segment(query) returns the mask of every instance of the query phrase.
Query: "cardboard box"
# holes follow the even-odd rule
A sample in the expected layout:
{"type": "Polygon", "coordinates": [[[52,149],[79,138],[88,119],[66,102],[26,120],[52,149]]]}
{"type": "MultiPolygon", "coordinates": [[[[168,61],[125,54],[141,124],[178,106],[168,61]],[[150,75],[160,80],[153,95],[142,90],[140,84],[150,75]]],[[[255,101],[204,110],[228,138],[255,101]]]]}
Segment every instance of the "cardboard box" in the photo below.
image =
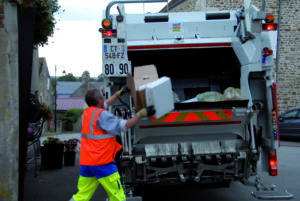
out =
{"type": "Polygon", "coordinates": [[[154,65],[145,65],[147,66],[134,67],[134,77],[128,72],[127,79],[127,83],[130,90],[130,94],[133,98],[135,104],[136,112],[143,108],[147,106],[154,105],[156,112],[155,117],[158,118],[174,109],[174,105],[170,78],[166,77],[159,78],[158,80],[158,76],[156,68],[154,65]]]}
{"type": "Polygon", "coordinates": [[[159,118],[174,109],[174,102],[173,98],[171,82],[170,78],[166,77],[162,77],[162,78],[148,84],[147,83],[146,92],[146,102],[147,106],[154,105],[156,112],[154,116],[157,118],[159,118]]]}

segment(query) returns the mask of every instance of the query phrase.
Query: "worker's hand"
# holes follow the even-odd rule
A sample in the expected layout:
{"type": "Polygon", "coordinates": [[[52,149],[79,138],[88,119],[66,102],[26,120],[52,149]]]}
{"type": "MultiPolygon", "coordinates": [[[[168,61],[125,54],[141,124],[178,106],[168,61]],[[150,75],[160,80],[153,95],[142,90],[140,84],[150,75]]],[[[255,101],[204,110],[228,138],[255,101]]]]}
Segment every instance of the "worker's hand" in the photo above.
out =
{"type": "Polygon", "coordinates": [[[137,115],[140,119],[147,116],[148,117],[154,115],[156,112],[155,108],[153,107],[155,106],[148,106],[148,107],[141,109],[137,114],[137,115]]]}
{"type": "Polygon", "coordinates": [[[130,88],[129,90],[128,86],[123,87],[122,89],[117,92],[116,93],[117,97],[120,98],[126,93],[129,93],[130,92],[130,88]]]}

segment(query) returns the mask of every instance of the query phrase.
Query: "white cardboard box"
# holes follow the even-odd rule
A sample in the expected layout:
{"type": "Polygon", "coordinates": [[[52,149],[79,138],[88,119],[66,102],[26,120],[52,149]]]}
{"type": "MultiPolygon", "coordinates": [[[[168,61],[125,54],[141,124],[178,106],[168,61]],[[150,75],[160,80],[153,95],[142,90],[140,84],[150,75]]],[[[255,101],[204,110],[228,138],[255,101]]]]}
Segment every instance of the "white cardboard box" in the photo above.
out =
{"type": "Polygon", "coordinates": [[[136,111],[138,111],[143,108],[147,106],[154,105],[156,112],[155,117],[158,118],[169,112],[174,109],[174,106],[172,90],[170,78],[166,77],[159,78],[158,80],[158,76],[155,65],[148,65],[146,66],[134,67],[134,78],[128,73],[127,79],[128,83],[128,87],[131,89],[130,94],[133,98],[135,103],[136,111]]]}
{"type": "Polygon", "coordinates": [[[166,77],[163,77],[159,79],[146,85],[146,102],[147,106],[149,106],[154,105],[156,112],[154,116],[158,118],[171,111],[174,109],[174,104],[172,92],[171,82],[170,78],[166,77]]]}

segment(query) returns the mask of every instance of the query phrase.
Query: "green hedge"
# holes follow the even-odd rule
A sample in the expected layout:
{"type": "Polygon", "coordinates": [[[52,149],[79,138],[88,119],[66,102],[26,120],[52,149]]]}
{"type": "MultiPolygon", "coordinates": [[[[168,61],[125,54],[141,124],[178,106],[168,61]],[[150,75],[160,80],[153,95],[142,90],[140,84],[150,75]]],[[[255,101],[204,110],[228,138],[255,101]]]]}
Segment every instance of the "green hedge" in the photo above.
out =
{"type": "Polygon", "coordinates": [[[62,119],[67,121],[68,123],[68,124],[70,131],[73,131],[74,127],[74,125],[82,115],[84,110],[85,109],[74,108],[73,109],[69,109],[63,116],[62,119]]]}

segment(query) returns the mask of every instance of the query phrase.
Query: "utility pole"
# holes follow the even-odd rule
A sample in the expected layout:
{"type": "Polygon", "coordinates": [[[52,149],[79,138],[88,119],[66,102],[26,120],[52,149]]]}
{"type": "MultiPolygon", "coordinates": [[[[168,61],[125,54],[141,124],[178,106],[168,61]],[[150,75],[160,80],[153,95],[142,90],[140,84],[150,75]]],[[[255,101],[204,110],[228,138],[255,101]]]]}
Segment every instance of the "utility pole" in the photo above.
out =
{"type": "Polygon", "coordinates": [[[56,98],[57,100],[57,84],[56,71],[57,69],[55,64],[55,94],[54,95],[55,103],[54,107],[55,105],[54,118],[54,123],[55,129],[54,129],[56,133],[57,129],[57,120],[56,115],[57,103],[56,105],[57,101],[56,98]]]}
{"type": "MultiPolygon", "coordinates": [[[[54,124],[55,128],[54,129],[56,133],[57,129],[57,77],[56,75],[57,69],[64,68],[66,67],[62,66],[58,68],[57,67],[55,64],[55,92],[54,96],[55,100],[54,111],[54,124]]],[[[66,72],[65,70],[64,70],[63,71],[64,76],[66,72]]]]}

